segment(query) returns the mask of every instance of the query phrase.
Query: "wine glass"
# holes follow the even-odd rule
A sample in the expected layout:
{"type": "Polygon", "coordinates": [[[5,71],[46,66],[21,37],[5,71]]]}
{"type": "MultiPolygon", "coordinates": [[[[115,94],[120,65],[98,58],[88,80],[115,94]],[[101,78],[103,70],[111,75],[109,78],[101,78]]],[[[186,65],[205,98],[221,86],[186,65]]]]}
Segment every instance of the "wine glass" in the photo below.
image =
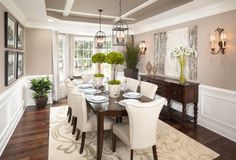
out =
{"type": "Polygon", "coordinates": [[[102,93],[104,92],[105,86],[102,85],[98,88],[100,89],[102,93]]]}
{"type": "MultiPolygon", "coordinates": [[[[118,97],[119,95],[119,89],[118,88],[114,88],[113,93],[115,97],[118,97]]],[[[114,103],[118,103],[118,101],[114,101],[114,103]]]]}

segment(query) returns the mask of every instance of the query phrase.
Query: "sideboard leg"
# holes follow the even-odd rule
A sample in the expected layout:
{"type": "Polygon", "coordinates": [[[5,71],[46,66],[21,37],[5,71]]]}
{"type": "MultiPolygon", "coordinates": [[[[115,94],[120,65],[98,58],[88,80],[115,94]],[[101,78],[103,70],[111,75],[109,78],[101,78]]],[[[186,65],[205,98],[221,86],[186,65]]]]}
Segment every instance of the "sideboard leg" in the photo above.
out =
{"type": "Polygon", "coordinates": [[[198,103],[196,101],[194,104],[194,124],[195,128],[197,125],[198,111],[198,103]]]}
{"type": "Polygon", "coordinates": [[[167,107],[168,113],[167,114],[167,118],[170,119],[171,115],[171,100],[169,99],[167,99],[167,107]]]}
{"type": "Polygon", "coordinates": [[[182,110],[182,123],[183,125],[186,120],[186,104],[184,102],[182,106],[183,107],[182,110]]]}

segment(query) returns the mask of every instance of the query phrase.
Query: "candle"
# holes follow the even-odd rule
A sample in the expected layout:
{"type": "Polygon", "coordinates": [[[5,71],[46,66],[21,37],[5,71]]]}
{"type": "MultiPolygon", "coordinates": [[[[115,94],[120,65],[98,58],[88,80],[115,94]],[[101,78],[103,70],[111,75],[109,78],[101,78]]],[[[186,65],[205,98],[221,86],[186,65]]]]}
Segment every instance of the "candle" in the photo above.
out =
{"type": "Polygon", "coordinates": [[[211,43],[211,47],[212,49],[216,47],[214,47],[215,39],[215,35],[211,35],[210,38],[211,43]]]}

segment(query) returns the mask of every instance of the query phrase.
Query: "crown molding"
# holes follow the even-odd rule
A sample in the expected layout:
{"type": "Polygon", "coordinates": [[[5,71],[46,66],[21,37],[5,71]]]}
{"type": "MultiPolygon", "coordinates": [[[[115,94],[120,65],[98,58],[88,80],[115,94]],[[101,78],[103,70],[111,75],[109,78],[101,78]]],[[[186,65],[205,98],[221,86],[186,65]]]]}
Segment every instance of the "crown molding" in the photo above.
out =
{"type": "Polygon", "coordinates": [[[136,23],[132,25],[133,30],[134,34],[138,34],[158,29],[182,23],[187,22],[214,15],[234,10],[236,9],[236,1],[234,0],[223,0],[225,1],[219,0],[207,0],[209,1],[203,0],[194,0],[194,1],[187,4],[183,6],[181,6],[167,12],[154,16],[142,21],[136,23]],[[197,6],[197,9],[193,9],[196,8],[197,6]]]}
{"type": "Polygon", "coordinates": [[[27,20],[26,19],[24,15],[16,5],[10,0],[0,0],[0,1],[11,14],[14,15],[14,16],[21,24],[25,26],[27,20]]]}

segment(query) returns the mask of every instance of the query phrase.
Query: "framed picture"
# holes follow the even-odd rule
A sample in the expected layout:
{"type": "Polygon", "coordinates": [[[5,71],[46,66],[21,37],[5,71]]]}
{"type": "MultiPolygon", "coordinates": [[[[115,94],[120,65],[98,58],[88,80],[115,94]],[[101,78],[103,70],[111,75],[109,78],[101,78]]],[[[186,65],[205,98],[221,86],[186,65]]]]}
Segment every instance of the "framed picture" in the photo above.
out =
{"type": "Polygon", "coordinates": [[[8,48],[16,48],[16,29],[17,21],[7,12],[5,12],[5,47],[8,48]]]}
{"type": "Polygon", "coordinates": [[[17,44],[17,49],[25,49],[23,48],[24,44],[24,28],[18,21],[17,23],[17,42],[16,46],[17,44]]]}
{"type": "Polygon", "coordinates": [[[22,52],[18,52],[17,55],[17,78],[21,78],[19,77],[23,76],[24,72],[24,62],[23,53],[22,52]]]}
{"type": "Polygon", "coordinates": [[[17,69],[16,71],[17,63],[17,53],[15,52],[6,51],[5,54],[5,86],[7,86],[16,80],[16,73],[17,69]]]}

